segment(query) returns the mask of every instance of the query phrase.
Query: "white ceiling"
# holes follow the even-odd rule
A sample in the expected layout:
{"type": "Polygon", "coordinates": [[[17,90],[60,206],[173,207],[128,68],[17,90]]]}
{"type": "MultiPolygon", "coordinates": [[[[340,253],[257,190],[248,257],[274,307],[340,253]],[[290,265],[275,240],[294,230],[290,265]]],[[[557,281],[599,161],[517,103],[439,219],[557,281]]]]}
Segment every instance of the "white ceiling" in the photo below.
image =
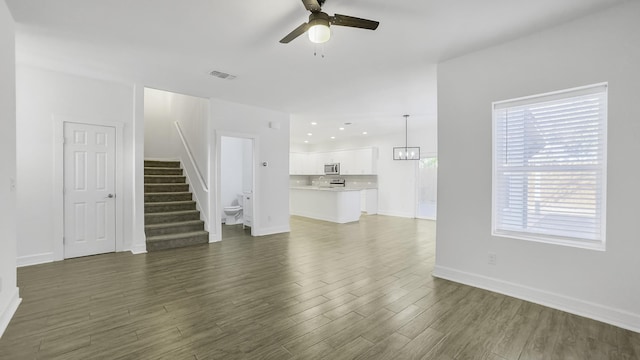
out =
{"type": "Polygon", "coordinates": [[[371,136],[404,130],[403,114],[411,114],[410,125],[412,129],[436,120],[436,64],[440,61],[525,35],[619,3],[623,0],[340,0],[327,0],[322,9],[331,15],[337,13],[380,21],[380,27],[375,31],[333,26],[331,41],[321,46],[313,46],[304,35],[287,44],[280,44],[279,40],[307,19],[308,13],[300,0],[258,1],[191,0],[187,1],[163,0],[6,0],[18,25],[17,45],[18,61],[40,63],[80,73],[98,73],[151,87],[204,97],[214,97],[286,112],[292,115],[291,135],[293,144],[309,139],[313,143],[328,141],[329,136],[361,136],[365,130],[371,136]],[[236,75],[236,80],[221,80],[208,75],[213,69],[236,75]],[[354,123],[346,131],[336,130],[344,122],[354,123]]]}

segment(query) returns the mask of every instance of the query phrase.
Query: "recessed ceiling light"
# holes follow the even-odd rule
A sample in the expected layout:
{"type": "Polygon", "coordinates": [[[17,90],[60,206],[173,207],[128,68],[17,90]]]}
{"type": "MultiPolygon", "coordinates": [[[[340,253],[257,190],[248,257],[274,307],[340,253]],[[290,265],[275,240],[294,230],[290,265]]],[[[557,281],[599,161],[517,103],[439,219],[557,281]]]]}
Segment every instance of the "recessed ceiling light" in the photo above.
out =
{"type": "Polygon", "coordinates": [[[304,143],[309,143],[309,141],[307,140],[305,140],[304,143]]]}
{"type": "Polygon", "coordinates": [[[366,135],[368,134],[368,133],[366,131],[361,134],[366,135]]]}
{"type": "Polygon", "coordinates": [[[341,131],[345,129],[344,127],[340,127],[339,130],[341,130],[341,131]]]}
{"type": "Polygon", "coordinates": [[[310,133],[307,133],[308,136],[312,136],[314,134],[310,133]]]}
{"type": "Polygon", "coordinates": [[[317,125],[317,122],[311,122],[311,125],[315,125],[313,126],[317,125]]]}
{"type": "Polygon", "coordinates": [[[331,139],[335,139],[335,136],[331,136],[331,139]]]}

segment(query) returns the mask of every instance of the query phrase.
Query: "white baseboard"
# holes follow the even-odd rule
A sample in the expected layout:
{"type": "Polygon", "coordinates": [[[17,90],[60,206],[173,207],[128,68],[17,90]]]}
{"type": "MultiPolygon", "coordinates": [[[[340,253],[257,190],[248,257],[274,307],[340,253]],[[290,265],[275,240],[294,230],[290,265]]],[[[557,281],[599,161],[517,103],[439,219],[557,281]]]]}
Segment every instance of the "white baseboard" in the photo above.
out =
{"type": "Polygon", "coordinates": [[[37,254],[17,257],[17,266],[20,267],[49,263],[54,261],[54,253],[43,253],[41,254],[37,254]]]}
{"type": "Polygon", "coordinates": [[[146,244],[134,244],[129,251],[133,254],[135,255],[147,253],[146,244]]]}
{"type": "Polygon", "coordinates": [[[8,326],[10,321],[18,308],[18,307],[22,300],[19,296],[19,289],[15,288],[12,296],[6,308],[7,309],[0,309],[0,338],[8,326]]]}
{"type": "Polygon", "coordinates": [[[212,232],[209,232],[209,243],[211,243],[218,242],[222,240],[220,234],[216,234],[212,232]]]}
{"type": "Polygon", "coordinates": [[[406,218],[414,218],[414,214],[412,213],[408,213],[392,211],[381,210],[379,209],[377,213],[377,214],[386,216],[390,216],[406,218]]]}
{"type": "Polygon", "coordinates": [[[267,228],[256,228],[254,233],[252,234],[255,236],[263,236],[290,232],[290,228],[287,224],[287,226],[282,226],[267,228]]]}
{"type": "Polygon", "coordinates": [[[170,157],[166,158],[154,157],[145,157],[144,160],[153,161],[179,161],[182,160],[178,157],[170,157]]]}
{"type": "Polygon", "coordinates": [[[436,265],[432,274],[435,277],[448,280],[510,296],[577,315],[593,319],[636,332],[640,332],[640,314],[636,314],[625,311],[563,295],[542,290],[476,274],[465,272],[450,268],[436,265]]]}
{"type": "Polygon", "coordinates": [[[360,221],[359,220],[361,213],[360,211],[357,215],[357,218],[354,217],[350,218],[337,218],[339,217],[329,215],[325,213],[320,213],[322,212],[317,213],[305,211],[291,211],[289,215],[296,216],[305,217],[317,220],[343,224],[360,221]]]}

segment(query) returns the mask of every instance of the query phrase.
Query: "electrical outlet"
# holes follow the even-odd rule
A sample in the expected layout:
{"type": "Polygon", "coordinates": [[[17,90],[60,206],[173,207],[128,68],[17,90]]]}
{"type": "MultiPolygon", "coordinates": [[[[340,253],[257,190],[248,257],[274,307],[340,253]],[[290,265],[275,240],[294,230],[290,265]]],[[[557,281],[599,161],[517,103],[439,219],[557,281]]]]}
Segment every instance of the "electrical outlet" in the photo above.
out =
{"type": "Polygon", "coordinates": [[[489,252],[488,255],[488,264],[491,265],[496,265],[497,260],[497,256],[496,253],[492,252],[489,252]]]}
{"type": "Polygon", "coordinates": [[[10,180],[10,192],[15,192],[16,190],[16,182],[15,178],[12,177],[8,180],[10,180]]]}

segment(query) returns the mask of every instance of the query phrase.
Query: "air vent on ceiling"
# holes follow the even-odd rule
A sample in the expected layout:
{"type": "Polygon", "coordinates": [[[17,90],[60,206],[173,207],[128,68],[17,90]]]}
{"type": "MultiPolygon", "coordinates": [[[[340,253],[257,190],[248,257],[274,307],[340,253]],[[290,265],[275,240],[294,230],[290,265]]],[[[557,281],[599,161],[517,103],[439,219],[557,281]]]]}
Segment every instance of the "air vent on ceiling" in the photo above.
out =
{"type": "Polygon", "coordinates": [[[232,80],[236,78],[236,77],[237,76],[226,73],[218,71],[212,71],[211,70],[210,75],[221,79],[232,80]]]}

